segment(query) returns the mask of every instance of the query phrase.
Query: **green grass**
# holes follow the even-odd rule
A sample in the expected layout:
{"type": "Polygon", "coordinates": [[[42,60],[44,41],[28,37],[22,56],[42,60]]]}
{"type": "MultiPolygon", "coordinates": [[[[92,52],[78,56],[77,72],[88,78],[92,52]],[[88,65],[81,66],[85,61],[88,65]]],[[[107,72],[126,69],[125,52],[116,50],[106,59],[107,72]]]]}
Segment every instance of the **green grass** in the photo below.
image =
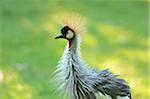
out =
{"type": "Polygon", "coordinates": [[[52,76],[58,61],[62,54],[64,48],[66,44],[66,41],[54,40],[56,34],[60,33],[60,25],[54,18],[58,13],[65,12],[77,12],[82,15],[87,19],[88,25],[87,23],[88,30],[87,34],[82,36],[82,55],[87,63],[92,66],[97,68],[102,69],[110,68],[111,71],[116,74],[120,74],[122,78],[126,79],[132,88],[132,93],[133,99],[148,99],[148,41],[148,2],[140,1],[102,1],[94,0],[96,1],[86,0],[77,1],[69,0],[44,0],[46,1],[34,0],[30,1],[30,0],[25,1],[13,0],[2,0],[0,4],[1,10],[1,15],[0,19],[1,27],[0,35],[1,39],[1,47],[0,76],[4,75],[3,76],[3,80],[0,80],[0,99],[61,99],[61,96],[53,89],[58,88],[51,82],[52,76]]]}

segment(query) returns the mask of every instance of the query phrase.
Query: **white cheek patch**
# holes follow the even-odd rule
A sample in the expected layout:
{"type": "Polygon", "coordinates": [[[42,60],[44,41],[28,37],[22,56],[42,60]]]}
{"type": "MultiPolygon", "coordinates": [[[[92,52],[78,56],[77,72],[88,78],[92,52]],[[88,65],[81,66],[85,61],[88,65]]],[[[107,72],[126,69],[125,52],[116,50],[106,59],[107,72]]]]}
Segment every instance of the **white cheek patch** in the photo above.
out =
{"type": "Polygon", "coordinates": [[[74,37],[74,33],[70,31],[69,30],[66,36],[67,39],[72,39],[74,37]]]}

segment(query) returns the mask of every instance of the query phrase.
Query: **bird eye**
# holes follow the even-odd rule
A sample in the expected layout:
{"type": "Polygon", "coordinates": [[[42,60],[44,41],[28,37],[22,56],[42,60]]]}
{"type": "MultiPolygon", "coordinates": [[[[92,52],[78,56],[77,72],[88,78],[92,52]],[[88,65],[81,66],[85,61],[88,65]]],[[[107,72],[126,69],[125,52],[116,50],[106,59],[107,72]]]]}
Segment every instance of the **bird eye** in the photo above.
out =
{"type": "Polygon", "coordinates": [[[66,35],[67,40],[68,39],[72,39],[74,37],[74,33],[73,32],[69,30],[67,34],[66,35]]]}

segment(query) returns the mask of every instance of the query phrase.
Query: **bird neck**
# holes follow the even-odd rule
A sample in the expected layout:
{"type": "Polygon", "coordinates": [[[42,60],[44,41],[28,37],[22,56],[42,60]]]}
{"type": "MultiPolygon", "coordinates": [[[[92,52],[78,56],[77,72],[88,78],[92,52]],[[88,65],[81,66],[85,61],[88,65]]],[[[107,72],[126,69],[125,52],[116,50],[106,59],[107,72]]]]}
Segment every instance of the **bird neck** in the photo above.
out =
{"type": "Polygon", "coordinates": [[[70,52],[74,53],[75,54],[81,53],[80,52],[80,35],[78,35],[80,34],[76,35],[74,39],[70,41],[69,42],[69,46],[68,44],[69,48],[68,46],[70,52]]]}

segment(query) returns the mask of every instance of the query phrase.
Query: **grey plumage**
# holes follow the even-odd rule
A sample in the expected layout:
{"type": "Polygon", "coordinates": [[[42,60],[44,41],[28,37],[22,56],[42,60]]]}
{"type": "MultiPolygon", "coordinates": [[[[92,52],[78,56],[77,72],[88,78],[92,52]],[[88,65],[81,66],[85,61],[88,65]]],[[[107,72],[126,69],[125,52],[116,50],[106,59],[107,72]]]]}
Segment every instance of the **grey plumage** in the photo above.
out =
{"type": "MultiPolygon", "coordinates": [[[[101,92],[101,93],[105,95],[105,93],[111,96],[112,98],[113,99],[117,99],[117,96],[130,96],[130,89],[126,82],[125,81],[125,80],[118,78],[116,77],[119,75],[114,75],[107,69],[108,70],[104,70],[99,73],[99,75],[100,81],[94,85],[94,86],[96,90],[101,92]]],[[[129,98],[131,99],[131,97],[129,98]]]]}
{"type": "Polygon", "coordinates": [[[68,45],[67,45],[63,55],[59,62],[59,64],[55,73],[56,73],[56,77],[59,87],[60,91],[61,89],[64,95],[69,95],[70,99],[131,99],[130,88],[124,80],[119,78],[118,77],[117,75],[113,75],[108,69],[101,71],[100,72],[95,70],[91,68],[85,63],[81,57],[80,52],[80,35],[78,34],[77,33],[75,37],[72,41],[73,46],[69,48],[68,45]]]}

